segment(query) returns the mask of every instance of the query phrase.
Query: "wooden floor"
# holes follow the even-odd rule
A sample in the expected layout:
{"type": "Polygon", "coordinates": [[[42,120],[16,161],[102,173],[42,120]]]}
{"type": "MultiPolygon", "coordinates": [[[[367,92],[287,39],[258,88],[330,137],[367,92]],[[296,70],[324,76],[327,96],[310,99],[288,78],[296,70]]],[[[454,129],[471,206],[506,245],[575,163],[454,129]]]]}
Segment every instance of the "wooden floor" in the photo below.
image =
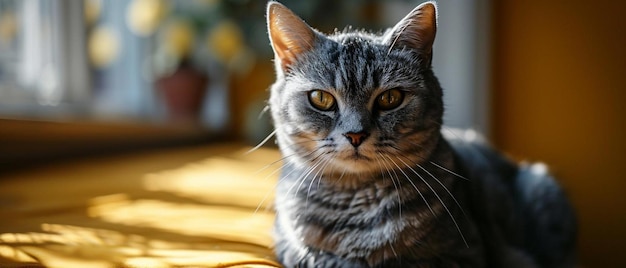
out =
{"type": "Polygon", "coordinates": [[[271,229],[274,215],[270,208],[273,201],[273,189],[280,164],[271,164],[280,158],[277,150],[261,149],[246,155],[248,148],[235,144],[216,144],[173,149],[165,149],[52,164],[46,167],[13,173],[0,177],[0,267],[28,265],[32,267],[190,267],[276,266],[271,249],[271,229]]]}

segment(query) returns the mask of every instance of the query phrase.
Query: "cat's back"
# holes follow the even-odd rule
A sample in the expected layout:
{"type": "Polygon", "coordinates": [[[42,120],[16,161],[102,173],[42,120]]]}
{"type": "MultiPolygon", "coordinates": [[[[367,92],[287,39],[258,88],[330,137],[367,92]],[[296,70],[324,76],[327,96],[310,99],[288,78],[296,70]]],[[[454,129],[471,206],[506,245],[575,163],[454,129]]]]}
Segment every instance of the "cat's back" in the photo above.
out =
{"type": "Polygon", "coordinates": [[[504,244],[520,253],[529,256],[538,267],[572,267],[575,261],[574,250],[576,231],[576,222],[574,211],[562,189],[543,163],[526,163],[518,164],[503,156],[486,143],[484,138],[472,130],[445,129],[442,133],[444,137],[453,148],[460,175],[467,180],[469,194],[472,198],[471,211],[481,229],[491,237],[491,247],[499,247],[504,244]]]}

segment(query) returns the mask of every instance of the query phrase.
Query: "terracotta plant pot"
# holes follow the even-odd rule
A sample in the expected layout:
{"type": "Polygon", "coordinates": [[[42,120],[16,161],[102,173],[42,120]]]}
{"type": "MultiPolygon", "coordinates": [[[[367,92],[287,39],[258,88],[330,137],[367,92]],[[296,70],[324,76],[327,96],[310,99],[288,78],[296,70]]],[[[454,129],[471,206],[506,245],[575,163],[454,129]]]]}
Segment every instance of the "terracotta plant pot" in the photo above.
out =
{"type": "Polygon", "coordinates": [[[202,111],[209,78],[206,74],[198,71],[189,64],[183,63],[176,71],[169,75],[161,77],[156,80],[156,87],[166,107],[169,120],[178,123],[191,123],[198,122],[202,111]]]}

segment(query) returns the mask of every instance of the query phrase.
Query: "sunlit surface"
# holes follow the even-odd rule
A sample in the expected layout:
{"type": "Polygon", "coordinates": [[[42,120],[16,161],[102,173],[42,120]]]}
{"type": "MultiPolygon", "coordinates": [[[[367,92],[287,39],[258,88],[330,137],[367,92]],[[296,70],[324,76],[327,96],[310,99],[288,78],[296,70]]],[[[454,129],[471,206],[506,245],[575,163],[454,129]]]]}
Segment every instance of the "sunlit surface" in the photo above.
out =
{"type": "Polygon", "coordinates": [[[197,148],[167,152],[155,152],[144,155],[74,163],[16,175],[0,179],[0,217],[8,220],[0,222],[0,267],[19,264],[53,267],[256,267],[278,266],[273,259],[271,231],[274,216],[271,207],[277,170],[281,164],[267,165],[280,158],[276,151],[262,150],[245,155],[245,148],[234,146],[223,146],[219,148],[197,148]],[[177,162],[176,168],[160,169],[159,166],[170,166],[177,162]]]}
{"type": "Polygon", "coordinates": [[[265,152],[253,152],[251,156],[259,155],[259,160],[267,159],[267,161],[257,163],[258,165],[241,165],[239,161],[226,158],[214,158],[190,164],[181,169],[170,170],[155,174],[149,174],[145,176],[143,181],[146,189],[154,191],[162,191],[174,193],[178,195],[212,203],[226,202],[231,205],[253,208],[259,206],[266,208],[271,205],[273,198],[273,183],[267,182],[274,182],[280,164],[269,165],[279,157],[273,156],[260,156],[265,152]],[[212,180],[204,177],[207,172],[211,174],[212,180]],[[251,177],[256,178],[251,181],[251,177]]]}

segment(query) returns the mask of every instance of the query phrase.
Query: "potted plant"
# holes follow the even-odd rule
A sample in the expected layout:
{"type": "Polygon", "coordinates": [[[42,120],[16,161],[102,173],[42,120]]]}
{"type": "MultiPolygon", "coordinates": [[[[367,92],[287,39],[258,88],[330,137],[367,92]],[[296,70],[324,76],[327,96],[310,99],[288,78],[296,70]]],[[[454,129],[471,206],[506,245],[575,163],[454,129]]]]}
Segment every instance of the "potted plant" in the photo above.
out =
{"type": "Polygon", "coordinates": [[[135,33],[148,37],[150,41],[150,73],[153,78],[156,95],[160,97],[166,109],[168,118],[177,122],[197,122],[204,107],[204,101],[207,90],[212,80],[209,76],[209,65],[216,65],[228,72],[243,59],[253,55],[244,43],[244,35],[233,17],[231,11],[237,9],[238,1],[174,0],[134,0],[129,6],[128,18],[129,24],[135,33]]]}

